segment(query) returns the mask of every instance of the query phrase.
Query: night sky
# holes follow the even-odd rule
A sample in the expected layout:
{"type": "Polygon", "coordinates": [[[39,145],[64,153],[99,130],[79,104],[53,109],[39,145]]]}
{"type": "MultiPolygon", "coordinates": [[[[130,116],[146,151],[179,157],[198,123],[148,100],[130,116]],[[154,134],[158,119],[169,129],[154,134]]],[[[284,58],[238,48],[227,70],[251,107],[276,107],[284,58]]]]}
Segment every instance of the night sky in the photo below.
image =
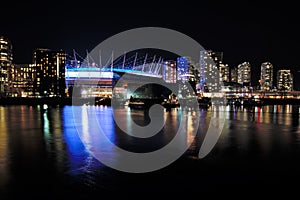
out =
{"type": "Polygon", "coordinates": [[[146,1],[132,2],[128,1],[121,3],[114,1],[51,1],[46,1],[1,2],[1,13],[0,34],[9,38],[14,46],[14,63],[30,63],[32,59],[32,51],[37,48],[49,48],[55,50],[62,49],[71,54],[73,48],[83,56],[86,50],[91,50],[105,39],[117,33],[133,28],[148,26],[155,26],[173,29],[181,32],[191,37],[197,41],[206,49],[224,52],[224,62],[236,67],[240,62],[249,61],[253,68],[252,74],[254,85],[258,83],[261,62],[269,61],[274,65],[275,71],[285,68],[292,69],[295,77],[295,89],[300,89],[300,75],[298,71],[300,64],[298,53],[298,47],[300,43],[299,18],[299,8],[293,3],[286,1],[267,3],[262,3],[258,1],[241,1],[237,2],[223,1],[199,1],[194,3],[186,1],[170,1],[169,3],[160,1],[146,1]]]}

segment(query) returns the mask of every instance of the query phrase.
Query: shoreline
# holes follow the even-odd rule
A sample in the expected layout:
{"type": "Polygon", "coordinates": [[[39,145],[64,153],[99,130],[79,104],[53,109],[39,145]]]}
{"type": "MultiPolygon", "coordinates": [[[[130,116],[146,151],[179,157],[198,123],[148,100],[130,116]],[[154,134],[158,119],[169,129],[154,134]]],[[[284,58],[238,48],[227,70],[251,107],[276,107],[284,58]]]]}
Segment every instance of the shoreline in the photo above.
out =
{"type": "Polygon", "coordinates": [[[66,105],[72,105],[72,98],[66,97],[44,97],[40,98],[22,97],[1,97],[0,100],[0,105],[41,105],[46,104],[55,106],[57,105],[61,106],[66,105]]]}
{"type": "MultiPolygon", "coordinates": [[[[95,97],[91,98],[76,98],[75,100],[71,97],[44,97],[40,98],[24,97],[0,97],[0,105],[41,105],[46,104],[56,106],[72,105],[76,105],[93,104],[95,101],[95,97]]],[[[263,103],[262,107],[264,105],[288,105],[286,104],[295,105],[300,105],[300,99],[289,99],[291,98],[276,99],[262,98],[263,103]]],[[[152,104],[159,103],[160,101],[156,99],[152,99],[148,98],[150,99],[142,99],[145,100],[147,104],[148,103],[152,104]]],[[[103,101],[103,105],[110,105],[110,102],[107,101],[103,101]]]]}

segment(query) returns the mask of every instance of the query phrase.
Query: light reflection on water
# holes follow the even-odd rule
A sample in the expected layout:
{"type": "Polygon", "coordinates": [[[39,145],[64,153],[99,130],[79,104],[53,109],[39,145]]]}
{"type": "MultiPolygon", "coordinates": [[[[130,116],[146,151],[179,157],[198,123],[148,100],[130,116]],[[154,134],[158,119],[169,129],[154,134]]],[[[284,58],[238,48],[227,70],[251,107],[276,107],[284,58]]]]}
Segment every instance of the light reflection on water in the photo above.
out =
{"type": "Polygon", "coordinates": [[[10,174],[6,173],[8,169],[7,168],[9,161],[7,157],[9,156],[7,150],[8,152],[8,140],[6,122],[6,111],[4,107],[0,107],[0,178],[1,176],[0,183],[0,188],[6,185],[4,184],[7,182],[8,182],[9,175],[10,174]]]}
{"type": "Polygon", "coordinates": [[[299,125],[299,109],[300,109],[299,105],[270,105],[268,106],[258,107],[242,108],[244,107],[237,108],[231,107],[233,108],[227,107],[227,118],[230,120],[234,120],[249,121],[261,123],[271,124],[275,124],[291,126],[298,127],[299,125]]]}
{"type": "MultiPolygon", "coordinates": [[[[8,188],[16,185],[32,185],[36,184],[49,185],[49,183],[40,180],[45,179],[51,179],[57,176],[67,180],[73,184],[83,185],[87,187],[103,187],[111,189],[117,187],[115,182],[108,178],[118,179],[119,174],[105,166],[91,156],[87,151],[93,146],[84,146],[78,135],[74,122],[73,107],[67,106],[60,108],[49,108],[46,113],[36,107],[20,106],[0,106],[0,188],[8,188]],[[30,179],[30,184],[24,181],[30,179]],[[45,171],[50,174],[45,176],[45,171]]],[[[292,158],[296,160],[300,155],[299,105],[275,105],[269,106],[246,108],[224,107],[226,120],[222,135],[212,152],[204,160],[208,162],[217,163],[225,159],[230,160],[238,166],[242,166],[250,160],[261,161],[275,160],[292,158]],[[236,160],[241,161],[237,165],[236,160]]],[[[115,125],[111,108],[103,106],[90,106],[85,108],[79,107],[82,124],[78,128],[85,134],[83,139],[87,141],[91,140],[89,133],[94,132],[89,125],[89,117],[87,112],[81,112],[85,109],[91,109],[95,111],[99,123],[110,141],[121,148],[137,152],[146,152],[161,148],[172,140],[178,129],[180,118],[183,113],[182,109],[173,109],[168,112],[164,112],[164,116],[167,120],[163,130],[152,138],[146,139],[139,139],[128,136],[115,125]]],[[[197,161],[197,154],[209,122],[210,117],[214,115],[214,107],[200,110],[200,121],[198,134],[195,141],[192,134],[194,112],[188,112],[188,117],[186,123],[187,131],[183,139],[186,143],[191,145],[185,156],[197,161]]],[[[149,123],[149,118],[145,112],[141,110],[120,109],[116,112],[122,117],[130,130],[131,123],[128,117],[132,118],[138,124],[144,125],[149,123]]],[[[113,158],[114,152],[106,148],[107,156],[113,158]]],[[[290,161],[294,167],[300,166],[290,161]]],[[[53,185],[57,183],[52,179],[53,185]]],[[[93,140],[90,144],[95,143],[93,140]]]]}

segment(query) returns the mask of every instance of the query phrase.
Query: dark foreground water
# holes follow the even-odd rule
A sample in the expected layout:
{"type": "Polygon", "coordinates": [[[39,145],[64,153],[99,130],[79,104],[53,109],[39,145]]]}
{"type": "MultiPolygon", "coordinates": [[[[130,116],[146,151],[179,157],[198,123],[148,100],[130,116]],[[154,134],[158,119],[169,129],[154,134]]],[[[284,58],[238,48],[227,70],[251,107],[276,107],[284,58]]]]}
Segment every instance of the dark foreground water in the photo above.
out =
{"type": "MultiPolygon", "coordinates": [[[[281,105],[260,108],[238,109],[228,107],[224,108],[226,121],[220,138],[210,154],[203,159],[198,159],[198,151],[203,138],[203,133],[207,129],[210,116],[214,114],[211,108],[200,112],[200,127],[195,141],[186,131],[186,143],[192,143],[188,151],[179,159],[167,167],[153,172],[136,174],[121,172],[107,167],[91,156],[78,136],[77,129],[86,132],[92,131],[86,127],[87,120],[83,110],[92,109],[96,112],[107,136],[112,142],[125,149],[136,152],[145,152],[159,149],[172,140],[179,124],[178,117],[182,114],[182,110],[174,109],[163,114],[167,117],[165,128],[156,136],[151,139],[146,140],[129,137],[114,124],[110,107],[76,107],[82,109],[81,120],[85,122],[76,128],[74,124],[73,108],[68,106],[61,108],[50,108],[44,113],[40,107],[16,106],[0,106],[0,199],[16,199],[25,198],[52,199],[62,197],[70,199],[91,197],[96,198],[119,195],[140,198],[152,196],[157,196],[161,198],[160,193],[167,195],[181,194],[185,196],[196,195],[197,200],[205,194],[242,198],[263,193],[269,195],[283,194],[287,196],[298,193],[300,178],[300,143],[299,106],[281,105]]],[[[144,125],[150,121],[147,115],[144,111],[121,110],[117,111],[120,116],[131,117],[139,124],[144,125]]],[[[114,157],[114,153],[107,149],[105,156],[114,157]]]]}

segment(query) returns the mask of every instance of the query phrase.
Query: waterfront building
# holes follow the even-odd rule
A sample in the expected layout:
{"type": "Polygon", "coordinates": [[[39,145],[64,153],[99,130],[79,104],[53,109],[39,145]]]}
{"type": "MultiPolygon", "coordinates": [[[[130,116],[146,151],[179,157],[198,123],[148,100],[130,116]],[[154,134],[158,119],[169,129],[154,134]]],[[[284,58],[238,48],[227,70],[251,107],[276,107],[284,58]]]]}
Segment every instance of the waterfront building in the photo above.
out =
{"type": "Polygon", "coordinates": [[[200,86],[202,91],[204,91],[204,87],[208,87],[208,91],[220,91],[221,88],[220,79],[221,76],[219,71],[220,67],[221,66],[227,69],[227,66],[223,65],[222,63],[223,57],[223,53],[221,52],[214,52],[210,50],[202,50],[204,51],[200,51],[200,62],[199,60],[200,66],[200,86]]]}
{"type": "Polygon", "coordinates": [[[237,68],[235,67],[231,69],[230,72],[230,82],[237,83],[238,76],[237,72],[237,68]]]}
{"type": "Polygon", "coordinates": [[[163,78],[166,83],[176,83],[177,78],[176,61],[170,60],[166,61],[164,61],[163,64],[163,78]]]}
{"type": "Polygon", "coordinates": [[[198,83],[199,83],[199,79],[196,77],[199,77],[199,70],[196,69],[195,65],[192,61],[190,57],[184,56],[185,57],[181,57],[177,58],[177,80],[181,81],[179,82],[179,96],[189,96],[196,92],[196,88],[198,83]],[[185,84],[180,84],[181,83],[187,82],[188,81],[190,85],[191,84],[193,91],[191,91],[187,88],[185,84]]]}
{"type": "Polygon", "coordinates": [[[0,36],[0,96],[9,96],[9,95],[11,92],[11,85],[9,80],[10,78],[8,73],[11,66],[13,62],[12,45],[10,41],[6,38],[2,36],[0,36]]]}
{"type": "Polygon", "coordinates": [[[277,75],[277,86],[278,90],[285,91],[292,91],[293,89],[293,75],[290,70],[282,69],[284,70],[278,70],[277,75]]]}
{"type": "Polygon", "coordinates": [[[273,65],[269,62],[264,62],[263,64],[262,62],[261,68],[260,85],[261,90],[266,91],[270,91],[273,87],[273,65]]]}
{"type": "Polygon", "coordinates": [[[244,86],[250,86],[251,84],[251,67],[249,62],[245,62],[243,63],[238,65],[237,72],[237,81],[238,83],[243,85],[244,86]]]}
{"type": "Polygon", "coordinates": [[[195,76],[194,71],[195,73],[195,68],[190,57],[184,56],[185,57],[181,57],[177,58],[177,80],[186,81],[195,81],[195,76]]]}
{"type": "Polygon", "coordinates": [[[36,77],[36,69],[34,65],[32,64],[13,64],[10,69],[9,72],[10,79],[11,85],[11,96],[16,97],[27,97],[34,96],[34,81],[36,77]]]}
{"type": "Polygon", "coordinates": [[[230,82],[230,72],[228,64],[226,64],[220,63],[219,65],[220,81],[225,82],[230,82]]]}
{"type": "Polygon", "coordinates": [[[61,97],[65,95],[66,91],[65,80],[65,75],[66,53],[61,50],[57,51],[53,51],[49,49],[36,49],[33,54],[33,63],[36,69],[36,78],[34,84],[35,91],[36,95],[43,96],[57,96],[61,97]]]}

